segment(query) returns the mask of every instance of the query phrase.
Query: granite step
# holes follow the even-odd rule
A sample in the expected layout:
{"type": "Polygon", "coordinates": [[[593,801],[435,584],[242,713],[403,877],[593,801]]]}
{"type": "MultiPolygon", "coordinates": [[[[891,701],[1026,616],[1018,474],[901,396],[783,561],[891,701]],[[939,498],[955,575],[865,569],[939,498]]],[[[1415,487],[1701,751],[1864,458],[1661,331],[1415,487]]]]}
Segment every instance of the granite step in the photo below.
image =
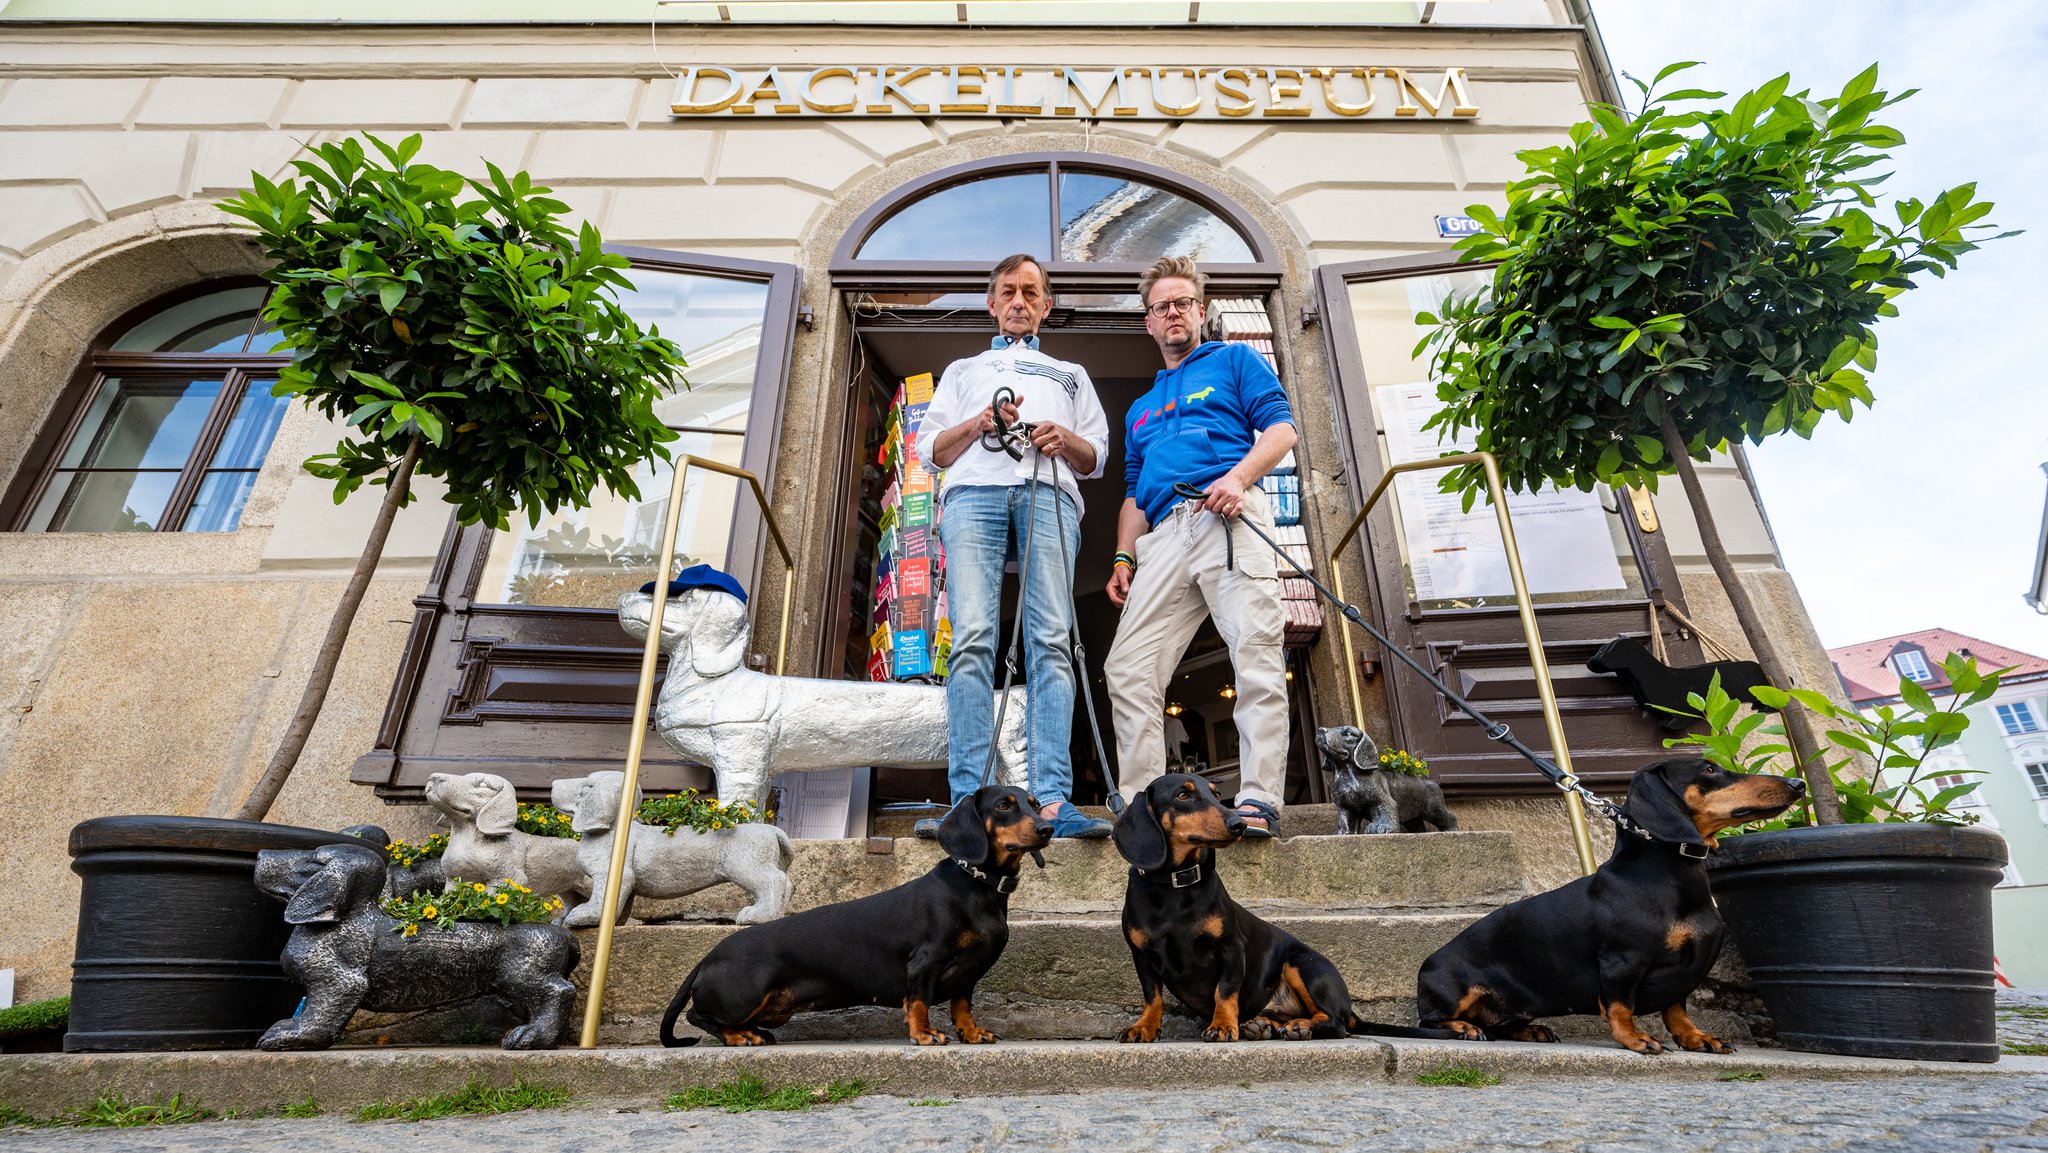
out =
{"type": "MultiPolygon", "coordinates": [[[[1219,853],[1219,871],[1232,896],[1246,906],[1265,913],[1306,912],[1474,911],[1494,908],[1529,893],[1512,834],[1497,831],[1388,836],[1301,836],[1237,844],[1219,853]]],[[[798,840],[791,870],[791,912],[871,895],[926,873],[944,856],[937,843],[907,837],[884,841],[798,840]]],[[[1129,869],[1109,841],[1058,840],[1045,851],[1046,868],[1025,867],[1023,882],[1011,901],[1012,918],[1119,914],[1129,869]]],[[[675,901],[635,900],[634,915],[644,922],[729,920],[746,901],[745,893],[727,883],[675,901]]]]}

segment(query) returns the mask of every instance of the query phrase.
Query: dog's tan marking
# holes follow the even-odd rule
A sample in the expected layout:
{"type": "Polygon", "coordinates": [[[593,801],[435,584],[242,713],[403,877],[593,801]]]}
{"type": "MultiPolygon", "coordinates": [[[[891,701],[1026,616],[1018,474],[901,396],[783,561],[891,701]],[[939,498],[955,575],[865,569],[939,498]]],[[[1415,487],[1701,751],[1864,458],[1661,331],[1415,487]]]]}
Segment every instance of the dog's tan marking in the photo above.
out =
{"type": "Polygon", "coordinates": [[[1123,1042],[1153,1042],[1158,1034],[1163,1015],[1163,991],[1155,990],[1137,1020],[1119,1034],[1118,1041],[1123,1042]]]}
{"type": "Polygon", "coordinates": [[[723,1043],[728,1046],[739,1047],[761,1046],[767,1043],[766,1038],[755,1029],[731,1029],[721,1028],[720,1032],[723,1043]]]}
{"type": "Polygon", "coordinates": [[[1665,948],[1670,951],[1678,951],[1688,943],[1694,940],[1697,934],[1695,928],[1690,924],[1682,921],[1673,925],[1667,932],[1665,940],[1665,948]]]}
{"type": "Polygon", "coordinates": [[[1224,935],[1224,920],[1221,912],[1216,912],[1209,915],[1200,922],[1198,928],[1201,935],[1220,938],[1224,935]]]}
{"type": "Polygon", "coordinates": [[[1454,1018],[1443,1023],[1442,1027],[1447,1029],[1462,1039],[1473,1040],[1486,1040],[1486,1034],[1479,1026],[1469,1021],[1454,1018]]]}
{"type": "Polygon", "coordinates": [[[989,1044],[999,1040],[995,1034],[979,1027],[972,1015],[970,1000],[964,996],[951,1000],[951,1014],[957,1034],[962,1041],[969,1044],[989,1044]]]}
{"type": "Polygon", "coordinates": [[[1533,1021],[1524,1021],[1518,1025],[1502,1034],[1506,1039],[1525,1042],[1554,1043],[1558,1040],[1557,1035],[1550,1029],[1533,1021]]]}
{"type": "Polygon", "coordinates": [[[1237,993],[1215,998],[1211,1021],[1202,1034],[1204,1040],[1221,1042],[1236,1041],[1238,1037],[1239,998],[1237,993]]]}
{"type": "Polygon", "coordinates": [[[1149,936],[1140,928],[1133,926],[1125,930],[1126,939],[1134,949],[1144,949],[1149,943],[1149,936]]]}
{"type": "Polygon", "coordinates": [[[930,1024],[928,1003],[915,998],[907,999],[905,1015],[910,1037],[919,1046],[935,1046],[948,1044],[949,1039],[945,1034],[935,1031],[930,1024]]]}
{"type": "Polygon", "coordinates": [[[1455,1018],[1491,1023],[1497,1016],[1490,1011],[1481,1016],[1474,1011],[1480,1008],[1485,1000],[1494,994],[1490,988],[1480,985],[1471,985],[1461,998],[1453,1014],[1455,1018]]]}
{"type": "Polygon", "coordinates": [[[1721,1054],[1733,1053],[1736,1048],[1719,1038],[1704,1032],[1691,1020],[1682,1002],[1666,1008],[1662,1013],[1662,1020],[1675,1041],[1685,1050],[1697,1052],[1703,1051],[1721,1054]]]}
{"type": "Polygon", "coordinates": [[[1328,1020],[1328,1015],[1315,1002],[1309,992],[1297,966],[1290,964],[1283,964],[1281,972],[1284,987],[1294,1000],[1296,1013],[1315,1021],[1328,1020]]]}
{"type": "Polygon", "coordinates": [[[973,930],[968,929],[958,932],[953,942],[954,949],[963,950],[971,948],[979,944],[982,939],[981,935],[973,930]]]}
{"type": "Polygon", "coordinates": [[[1631,1051],[1646,1055],[1663,1053],[1663,1045],[1637,1027],[1633,1010],[1627,1006],[1617,1002],[1602,1006],[1602,1016],[1609,1028],[1611,1036],[1616,1043],[1631,1051]]]}

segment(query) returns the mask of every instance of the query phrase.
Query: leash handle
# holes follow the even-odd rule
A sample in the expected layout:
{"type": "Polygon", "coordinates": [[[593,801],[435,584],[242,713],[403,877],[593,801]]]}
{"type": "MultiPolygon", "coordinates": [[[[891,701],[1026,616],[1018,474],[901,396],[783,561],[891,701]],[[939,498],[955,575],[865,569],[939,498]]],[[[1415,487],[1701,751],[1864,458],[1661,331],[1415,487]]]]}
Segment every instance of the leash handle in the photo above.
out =
{"type": "Polygon", "coordinates": [[[1015,391],[1008,386],[1001,386],[994,392],[990,406],[991,418],[995,426],[994,431],[981,433],[980,442],[987,450],[1004,452],[1021,463],[1024,454],[1023,445],[1017,443],[1020,439],[1028,443],[1032,425],[1022,420],[1012,423],[1004,421],[1002,410],[1005,403],[1014,407],[1018,403],[1015,391]]]}

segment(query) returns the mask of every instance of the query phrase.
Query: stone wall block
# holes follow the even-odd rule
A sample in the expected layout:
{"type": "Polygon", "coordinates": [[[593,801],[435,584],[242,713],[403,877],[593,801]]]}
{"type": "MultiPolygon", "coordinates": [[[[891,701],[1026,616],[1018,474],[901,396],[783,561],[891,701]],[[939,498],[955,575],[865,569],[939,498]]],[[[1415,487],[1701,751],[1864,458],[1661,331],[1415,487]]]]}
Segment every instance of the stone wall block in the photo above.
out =
{"type": "Polygon", "coordinates": [[[536,180],[548,183],[639,182],[684,183],[706,179],[716,131],[699,128],[681,131],[632,131],[621,129],[602,131],[551,131],[540,134],[528,168],[536,180]]]}
{"type": "Polygon", "coordinates": [[[150,82],[143,78],[23,78],[15,80],[0,101],[0,127],[61,127],[121,129],[142,98],[150,82]]]}
{"type": "MultiPolygon", "coordinates": [[[[1586,94],[1575,80],[1564,79],[1556,81],[1515,82],[1473,80],[1469,85],[1475,105],[1482,110],[1479,120],[1489,128],[1520,127],[1559,131],[1588,118],[1585,106],[1586,94]]],[[[1425,112],[1415,118],[1418,123],[1432,119],[1425,112]]]]}
{"type": "Polygon", "coordinates": [[[1232,172],[1258,184],[1270,195],[1283,198],[1306,189],[1320,187],[1419,186],[1451,188],[1455,181],[1439,134],[1375,131],[1367,125],[1330,126],[1322,131],[1277,133],[1262,139],[1235,157],[1231,164],[1232,172]],[[1342,165],[1332,165],[1331,157],[1342,154],[1342,165]]]}
{"type": "Polygon", "coordinates": [[[463,80],[382,78],[376,79],[320,79],[304,81],[281,120],[286,127],[336,128],[349,131],[448,128],[454,123],[456,110],[468,82],[463,80]]]}
{"type": "Polygon", "coordinates": [[[769,129],[751,128],[726,131],[717,156],[717,180],[784,181],[828,194],[876,167],[876,161],[842,138],[813,128],[769,129]]]}
{"type": "Polygon", "coordinates": [[[65,237],[84,230],[97,223],[98,217],[82,186],[75,184],[0,187],[0,249],[24,256],[65,237]]]}
{"type": "Polygon", "coordinates": [[[718,185],[709,187],[623,188],[616,193],[609,219],[608,239],[620,243],[639,242],[689,248],[704,244],[744,242],[787,247],[792,237],[801,237],[823,200],[792,188],[767,185],[718,185]]]}
{"type": "Polygon", "coordinates": [[[831,131],[843,136],[882,159],[892,161],[937,146],[939,142],[928,125],[913,118],[873,117],[867,118],[835,119],[829,122],[831,131]]]}
{"type": "Polygon", "coordinates": [[[470,101],[462,116],[464,126],[550,126],[581,125],[620,126],[628,124],[635,98],[645,82],[629,78],[485,78],[477,81],[470,101]]]}
{"type": "Polygon", "coordinates": [[[305,154],[302,139],[310,135],[304,132],[266,131],[215,131],[200,134],[197,158],[194,168],[194,193],[201,195],[230,195],[251,187],[250,174],[255,171],[274,182],[296,174],[289,162],[305,154]]]}
{"type": "Polygon", "coordinates": [[[81,181],[109,217],[183,197],[190,134],[185,132],[130,132],[115,133],[31,132],[7,134],[0,142],[0,179],[46,178],[56,172],[81,181]]]}
{"type": "Polygon", "coordinates": [[[285,78],[168,76],[160,79],[149,93],[134,121],[137,127],[267,128],[291,82],[285,78]]]}
{"type": "Polygon", "coordinates": [[[1169,149],[1209,160],[1222,161],[1229,159],[1269,132],[1275,126],[1267,123],[1188,121],[1177,124],[1164,145],[1169,149]]]}
{"type": "Polygon", "coordinates": [[[1471,186],[1500,187],[1528,175],[1527,166],[1514,155],[1518,151],[1546,147],[1568,143],[1568,135],[1561,133],[1455,133],[1453,138],[1466,179],[1471,186]]]}

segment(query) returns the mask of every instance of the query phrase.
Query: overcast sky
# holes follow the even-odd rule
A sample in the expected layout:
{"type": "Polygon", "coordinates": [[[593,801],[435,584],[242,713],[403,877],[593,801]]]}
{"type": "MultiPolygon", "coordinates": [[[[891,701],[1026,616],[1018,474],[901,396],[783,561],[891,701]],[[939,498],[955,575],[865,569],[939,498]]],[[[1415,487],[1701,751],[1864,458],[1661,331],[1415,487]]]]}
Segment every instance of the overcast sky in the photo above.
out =
{"type": "Polygon", "coordinates": [[[2048,264],[2048,74],[2048,6],[2020,0],[1957,0],[1875,3],[1840,0],[1591,0],[1615,68],[1649,81],[1666,62],[1699,60],[1686,85],[1740,93],[1784,72],[1817,96],[1832,95],[1870,62],[1880,63],[1880,88],[1922,90],[1883,117],[1907,136],[1885,190],[1922,198],[1971,179],[1997,207],[1988,220],[2028,232],[1967,255],[1946,281],[1929,278],[1899,299],[1900,316],[1879,321],[1880,364],[1870,384],[1878,402],[1848,425],[1830,417],[1807,442],[1785,435],[1749,448],[1767,513],[1823,641],[1830,648],[1937,626],[2048,656],[2048,619],[2025,605],[2048,487],[2048,381],[2043,372],[2043,271],[2048,264]]]}

